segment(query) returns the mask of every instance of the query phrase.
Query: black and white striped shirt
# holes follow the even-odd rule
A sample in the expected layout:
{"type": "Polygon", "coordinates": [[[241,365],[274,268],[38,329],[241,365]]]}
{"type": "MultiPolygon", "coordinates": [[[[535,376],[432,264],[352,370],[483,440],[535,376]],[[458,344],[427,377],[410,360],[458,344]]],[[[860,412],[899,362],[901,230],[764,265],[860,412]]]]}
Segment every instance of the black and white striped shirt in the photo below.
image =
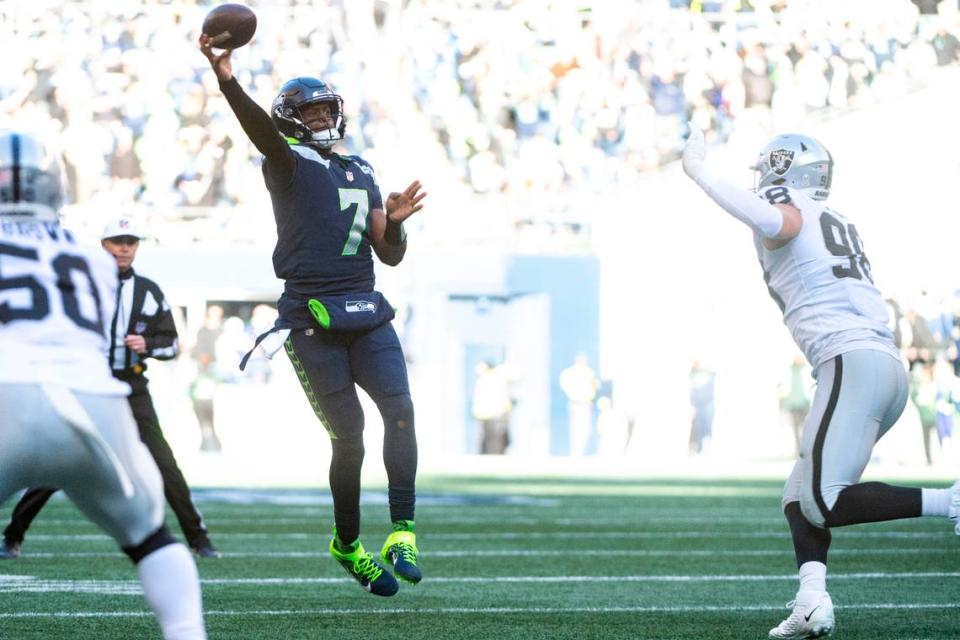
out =
{"type": "Polygon", "coordinates": [[[150,279],[137,274],[131,268],[120,274],[120,282],[117,292],[117,306],[110,328],[110,342],[109,363],[115,375],[141,374],[145,369],[144,358],[151,357],[160,360],[174,359],[178,351],[178,336],[170,307],[158,285],[150,279]],[[146,353],[139,354],[126,347],[124,340],[126,336],[132,334],[144,336],[146,344],[146,353]]]}

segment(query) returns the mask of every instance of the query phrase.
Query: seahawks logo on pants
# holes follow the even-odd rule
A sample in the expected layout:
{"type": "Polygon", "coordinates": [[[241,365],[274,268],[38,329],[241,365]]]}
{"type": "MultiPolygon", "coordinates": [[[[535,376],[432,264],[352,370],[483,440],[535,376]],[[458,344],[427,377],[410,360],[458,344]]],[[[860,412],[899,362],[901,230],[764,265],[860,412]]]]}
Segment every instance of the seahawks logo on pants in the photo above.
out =
{"type": "Polygon", "coordinates": [[[345,310],[350,313],[361,312],[367,312],[374,313],[376,310],[376,304],[369,301],[346,301],[345,306],[345,310]]]}

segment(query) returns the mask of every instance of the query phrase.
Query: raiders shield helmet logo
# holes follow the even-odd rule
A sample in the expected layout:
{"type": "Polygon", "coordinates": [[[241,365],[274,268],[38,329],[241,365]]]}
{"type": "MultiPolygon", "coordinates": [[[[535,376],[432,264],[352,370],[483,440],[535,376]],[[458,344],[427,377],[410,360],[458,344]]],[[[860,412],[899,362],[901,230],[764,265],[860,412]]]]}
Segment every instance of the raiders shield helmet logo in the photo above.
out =
{"type": "Polygon", "coordinates": [[[785,149],[777,149],[770,152],[769,162],[774,173],[781,176],[787,172],[792,164],[794,156],[794,151],[785,149]]]}

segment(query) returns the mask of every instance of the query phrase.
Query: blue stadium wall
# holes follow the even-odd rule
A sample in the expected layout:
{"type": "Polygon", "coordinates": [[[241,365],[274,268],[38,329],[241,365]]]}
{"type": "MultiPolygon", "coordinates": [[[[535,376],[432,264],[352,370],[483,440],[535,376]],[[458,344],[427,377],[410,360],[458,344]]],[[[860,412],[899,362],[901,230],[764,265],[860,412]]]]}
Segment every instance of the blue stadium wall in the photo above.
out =
{"type": "Polygon", "coordinates": [[[512,257],[507,270],[507,289],[515,294],[534,293],[547,293],[550,299],[549,325],[551,350],[549,359],[550,399],[550,455],[567,455],[570,451],[567,403],[559,384],[559,378],[562,371],[573,363],[577,354],[585,354],[595,372],[599,373],[599,305],[600,260],[594,256],[530,256],[512,257]]]}

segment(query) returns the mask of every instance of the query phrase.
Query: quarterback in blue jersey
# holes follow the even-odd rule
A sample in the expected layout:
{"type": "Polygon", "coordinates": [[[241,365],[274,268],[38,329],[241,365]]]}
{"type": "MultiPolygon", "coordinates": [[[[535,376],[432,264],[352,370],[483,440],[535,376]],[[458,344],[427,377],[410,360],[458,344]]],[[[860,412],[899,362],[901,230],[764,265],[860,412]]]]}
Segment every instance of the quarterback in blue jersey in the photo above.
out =
{"type": "Polygon", "coordinates": [[[407,245],[403,222],[421,209],[425,194],[416,180],[400,193],[391,193],[384,204],[371,165],[356,156],[343,156],[332,150],[346,132],[341,99],[323,80],[301,76],[283,84],[268,114],[246,94],[233,76],[229,50],[214,55],[209,36],[200,35],[199,45],[219,79],[219,86],[250,140],[263,155],[264,180],[271,197],[278,236],[273,258],[276,275],[286,283],[278,304],[279,320],[269,342],[280,337],[314,411],[331,437],[332,455],[329,480],[334,503],[335,529],[329,545],[330,554],[365,588],[375,595],[390,596],[398,591],[398,581],[359,542],[360,471],[364,455],[363,434],[364,416],[355,388],[358,383],[376,403],[384,422],[383,456],[388,478],[392,530],[380,550],[380,561],[392,565],[395,576],[415,584],[421,580],[414,530],[415,484],[417,453],[413,409],[403,352],[391,323],[394,309],[375,288],[372,253],[391,267],[402,261],[407,245]]]}

